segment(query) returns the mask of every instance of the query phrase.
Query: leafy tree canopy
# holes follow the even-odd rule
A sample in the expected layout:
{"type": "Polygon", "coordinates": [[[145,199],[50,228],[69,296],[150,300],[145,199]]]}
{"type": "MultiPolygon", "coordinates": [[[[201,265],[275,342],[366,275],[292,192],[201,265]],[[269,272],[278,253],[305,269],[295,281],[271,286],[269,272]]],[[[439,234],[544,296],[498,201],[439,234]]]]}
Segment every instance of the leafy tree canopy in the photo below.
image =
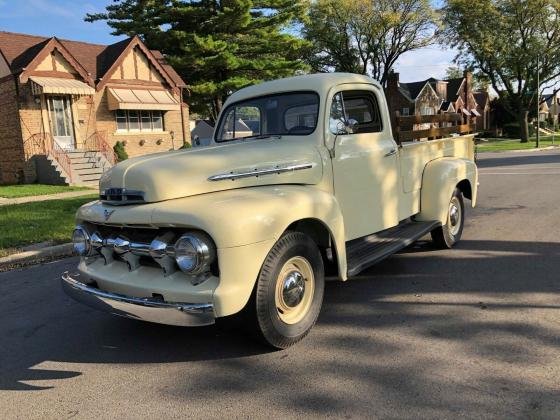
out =
{"type": "Polygon", "coordinates": [[[85,19],[91,22],[105,19],[115,35],[139,35],[150,48],[160,50],[185,80],[191,93],[191,110],[215,120],[227,96],[237,89],[266,80],[289,76],[306,69],[306,64],[300,59],[302,50],[308,43],[292,34],[295,23],[305,19],[306,3],[302,0],[113,0],[104,13],[88,14],[85,19]]]}
{"type": "Polygon", "coordinates": [[[537,105],[537,61],[541,80],[541,91],[554,85],[560,73],[560,3],[555,0],[448,0],[443,10],[446,30],[442,32],[442,39],[459,50],[457,62],[468,68],[472,68],[487,79],[498,94],[505,109],[517,117],[520,124],[522,141],[528,141],[528,125],[527,118],[530,108],[537,105]]]}
{"type": "Polygon", "coordinates": [[[396,62],[404,53],[424,47],[433,43],[435,33],[438,27],[438,15],[432,8],[428,0],[316,0],[311,3],[308,20],[303,29],[304,36],[312,45],[308,60],[312,68],[317,71],[344,71],[371,75],[385,85],[388,75],[396,62]]]}

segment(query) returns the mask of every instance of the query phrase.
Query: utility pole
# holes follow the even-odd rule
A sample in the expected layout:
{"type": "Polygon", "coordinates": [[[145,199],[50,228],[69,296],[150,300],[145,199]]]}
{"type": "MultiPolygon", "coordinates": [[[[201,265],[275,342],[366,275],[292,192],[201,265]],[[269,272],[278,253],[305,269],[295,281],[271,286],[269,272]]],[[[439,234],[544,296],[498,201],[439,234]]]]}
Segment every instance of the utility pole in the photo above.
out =
{"type": "Polygon", "coordinates": [[[537,114],[536,120],[537,124],[536,131],[536,147],[539,148],[540,132],[539,134],[540,128],[540,84],[539,61],[539,56],[537,53],[537,68],[536,66],[537,75],[536,102],[536,110],[537,114]]]}

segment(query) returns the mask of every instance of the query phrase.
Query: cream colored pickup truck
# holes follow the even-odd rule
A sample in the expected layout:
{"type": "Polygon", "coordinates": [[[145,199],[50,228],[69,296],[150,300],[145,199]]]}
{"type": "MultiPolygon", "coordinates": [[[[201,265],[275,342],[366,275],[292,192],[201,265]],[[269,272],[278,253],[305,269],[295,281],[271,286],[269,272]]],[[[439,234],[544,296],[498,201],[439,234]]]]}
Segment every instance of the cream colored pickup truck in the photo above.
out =
{"type": "Polygon", "coordinates": [[[316,322],[322,304],[325,278],[344,281],[430,232],[437,247],[449,248],[459,241],[464,226],[464,196],[474,206],[478,187],[472,135],[398,144],[394,141],[385,97],[379,83],[360,75],[334,73],[286,78],[246,88],[234,93],[223,106],[211,146],[128,159],[112,168],[100,181],[100,199],[79,208],[73,239],[75,250],[82,257],[76,273],[64,273],[62,283],[66,292],[74,298],[95,307],[129,318],[174,325],[195,326],[213,324],[216,318],[239,314],[269,345],[283,349],[302,339],[316,322]]]}

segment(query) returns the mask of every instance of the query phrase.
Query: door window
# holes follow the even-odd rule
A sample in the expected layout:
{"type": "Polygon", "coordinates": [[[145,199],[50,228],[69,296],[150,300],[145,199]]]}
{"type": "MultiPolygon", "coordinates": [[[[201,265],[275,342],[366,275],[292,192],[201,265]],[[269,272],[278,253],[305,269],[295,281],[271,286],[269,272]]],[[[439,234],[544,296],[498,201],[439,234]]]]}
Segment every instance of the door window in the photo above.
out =
{"type": "Polygon", "coordinates": [[[365,91],[344,91],[335,95],[331,106],[330,124],[330,129],[333,134],[337,134],[346,121],[352,119],[358,121],[358,133],[368,133],[381,132],[383,127],[377,99],[373,92],[365,91]]]}
{"type": "Polygon", "coordinates": [[[53,96],[48,98],[48,105],[50,116],[51,132],[54,138],[62,148],[74,148],[74,135],[71,105],[71,100],[69,96],[53,96]]]}

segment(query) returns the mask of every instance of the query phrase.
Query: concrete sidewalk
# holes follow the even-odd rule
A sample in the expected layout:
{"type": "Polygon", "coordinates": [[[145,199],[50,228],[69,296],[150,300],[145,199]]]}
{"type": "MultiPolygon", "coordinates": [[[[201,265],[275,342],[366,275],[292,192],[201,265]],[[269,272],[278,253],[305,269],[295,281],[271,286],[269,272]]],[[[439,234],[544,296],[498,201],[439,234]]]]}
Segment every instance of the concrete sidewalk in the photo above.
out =
{"type": "Polygon", "coordinates": [[[89,189],[91,190],[74,191],[54,194],[46,195],[29,196],[25,197],[13,198],[4,198],[0,197],[0,206],[25,203],[32,202],[52,200],[77,197],[99,193],[97,189],[89,189]]]}

